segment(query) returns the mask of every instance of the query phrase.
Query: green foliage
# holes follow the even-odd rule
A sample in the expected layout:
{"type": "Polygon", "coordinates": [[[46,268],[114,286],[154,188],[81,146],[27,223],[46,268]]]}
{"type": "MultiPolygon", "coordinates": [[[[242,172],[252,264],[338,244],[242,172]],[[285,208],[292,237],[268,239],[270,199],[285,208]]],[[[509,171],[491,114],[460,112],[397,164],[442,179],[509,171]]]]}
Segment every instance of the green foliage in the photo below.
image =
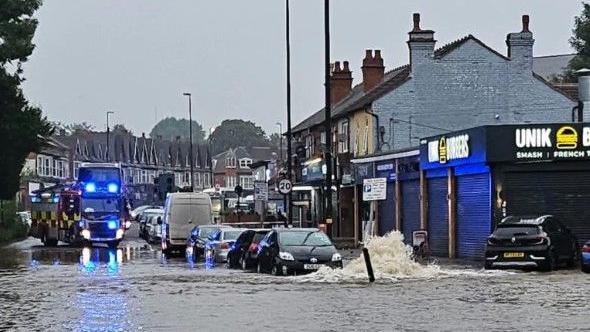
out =
{"type": "Polygon", "coordinates": [[[32,15],[42,2],[38,0],[3,0],[0,10],[0,40],[4,41],[0,45],[0,139],[3,143],[0,152],[0,170],[0,199],[12,199],[19,186],[19,176],[25,161],[26,156],[31,152],[38,152],[46,142],[46,138],[54,132],[52,126],[42,114],[41,109],[29,105],[23,94],[20,86],[23,80],[21,66],[31,54],[34,48],[32,40],[38,22],[32,18],[32,15]],[[13,73],[10,69],[16,69],[13,73]]]}
{"type": "Polygon", "coordinates": [[[216,127],[210,138],[211,141],[213,154],[217,154],[232,148],[239,146],[251,147],[256,146],[269,146],[269,141],[263,129],[252,122],[238,119],[234,119],[232,120],[224,120],[220,126],[216,127]]]}
{"type": "Polygon", "coordinates": [[[590,68],[590,4],[582,3],[583,7],[582,15],[575,17],[573,35],[569,41],[570,45],[579,53],[571,60],[561,80],[567,82],[576,82],[577,80],[575,72],[580,69],[585,68],[590,68]]]}
{"type": "MultiPolygon", "coordinates": [[[[159,136],[165,140],[175,140],[178,135],[183,140],[189,141],[189,121],[186,119],[177,119],[174,117],[167,117],[156,124],[149,134],[151,138],[156,138],[159,136]]],[[[193,142],[198,144],[204,142],[205,133],[201,125],[194,120],[192,122],[193,142]]]]}
{"type": "Polygon", "coordinates": [[[0,205],[0,218],[4,220],[0,220],[0,244],[8,243],[9,242],[26,237],[28,231],[28,227],[23,223],[19,221],[16,217],[16,206],[14,201],[3,201],[0,205]]]}

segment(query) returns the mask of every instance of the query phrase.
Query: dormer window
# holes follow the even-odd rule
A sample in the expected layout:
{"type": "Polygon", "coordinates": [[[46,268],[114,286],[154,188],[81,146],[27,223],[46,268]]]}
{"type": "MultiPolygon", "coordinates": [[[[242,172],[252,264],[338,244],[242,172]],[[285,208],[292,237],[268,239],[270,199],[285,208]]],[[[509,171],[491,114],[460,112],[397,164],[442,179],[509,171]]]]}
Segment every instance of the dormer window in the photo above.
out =
{"type": "Polygon", "coordinates": [[[235,168],[236,166],[236,159],[231,157],[226,159],[226,166],[228,167],[235,168]]]}
{"type": "Polygon", "coordinates": [[[240,159],[240,168],[249,168],[252,163],[252,159],[246,158],[242,158],[244,159],[240,159]]]}

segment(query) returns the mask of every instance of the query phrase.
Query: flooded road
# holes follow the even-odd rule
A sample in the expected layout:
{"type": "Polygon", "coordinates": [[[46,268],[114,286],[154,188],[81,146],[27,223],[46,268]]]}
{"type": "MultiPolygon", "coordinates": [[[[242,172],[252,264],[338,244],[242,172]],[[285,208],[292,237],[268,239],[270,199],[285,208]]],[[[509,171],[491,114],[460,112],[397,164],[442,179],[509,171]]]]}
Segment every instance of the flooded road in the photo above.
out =
{"type": "Polygon", "coordinates": [[[207,269],[201,264],[189,264],[182,258],[163,259],[160,252],[138,239],[128,239],[116,251],[105,248],[44,248],[33,239],[0,250],[0,330],[45,331],[181,331],[226,330],[255,331],[261,329],[275,331],[392,331],[396,330],[427,331],[531,330],[540,331],[590,330],[590,276],[575,270],[562,270],[550,273],[499,271],[489,272],[463,266],[443,266],[436,273],[396,279],[380,279],[371,286],[362,278],[328,280],[325,276],[275,277],[220,268],[207,269]]]}

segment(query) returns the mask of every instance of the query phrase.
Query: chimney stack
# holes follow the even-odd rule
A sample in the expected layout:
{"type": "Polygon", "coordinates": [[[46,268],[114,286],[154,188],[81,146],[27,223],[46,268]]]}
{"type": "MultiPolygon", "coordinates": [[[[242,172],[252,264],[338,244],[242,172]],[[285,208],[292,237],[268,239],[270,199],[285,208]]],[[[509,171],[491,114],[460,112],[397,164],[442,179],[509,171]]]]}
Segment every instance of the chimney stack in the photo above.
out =
{"type": "Polygon", "coordinates": [[[413,13],[413,29],[409,33],[409,38],[408,43],[410,54],[410,61],[412,74],[415,76],[419,73],[421,65],[428,63],[433,59],[436,41],[434,38],[434,30],[423,30],[420,26],[420,13],[413,13]]]}
{"type": "Polygon", "coordinates": [[[363,79],[363,86],[364,92],[368,92],[377,86],[383,80],[385,69],[383,59],[381,56],[381,50],[375,50],[373,56],[373,51],[367,48],[366,52],[362,67],[363,79]]]}
{"type": "Polygon", "coordinates": [[[514,64],[518,67],[518,71],[524,74],[531,74],[533,62],[533,48],[534,42],[533,35],[529,28],[530,19],[528,15],[522,15],[522,32],[510,33],[507,36],[506,42],[508,49],[508,56],[514,64]]]}
{"type": "Polygon", "coordinates": [[[333,66],[330,82],[331,86],[331,102],[333,106],[337,104],[350,94],[352,87],[352,80],[353,82],[352,74],[349,68],[349,62],[344,60],[342,69],[339,61],[336,61],[333,66]]]}

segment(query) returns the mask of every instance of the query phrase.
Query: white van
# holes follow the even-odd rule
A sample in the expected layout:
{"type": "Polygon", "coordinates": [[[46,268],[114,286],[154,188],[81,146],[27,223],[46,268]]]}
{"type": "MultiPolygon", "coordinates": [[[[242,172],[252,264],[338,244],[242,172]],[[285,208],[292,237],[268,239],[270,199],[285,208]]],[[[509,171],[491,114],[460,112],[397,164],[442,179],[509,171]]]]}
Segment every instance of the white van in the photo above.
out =
{"type": "Polygon", "coordinates": [[[186,241],[189,234],[194,227],[198,225],[206,225],[212,223],[211,199],[208,194],[187,192],[185,193],[171,193],[166,200],[164,218],[162,225],[161,235],[162,251],[165,253],[169,253],[174,250],[184,250],[186,247],[186,241]]]}

